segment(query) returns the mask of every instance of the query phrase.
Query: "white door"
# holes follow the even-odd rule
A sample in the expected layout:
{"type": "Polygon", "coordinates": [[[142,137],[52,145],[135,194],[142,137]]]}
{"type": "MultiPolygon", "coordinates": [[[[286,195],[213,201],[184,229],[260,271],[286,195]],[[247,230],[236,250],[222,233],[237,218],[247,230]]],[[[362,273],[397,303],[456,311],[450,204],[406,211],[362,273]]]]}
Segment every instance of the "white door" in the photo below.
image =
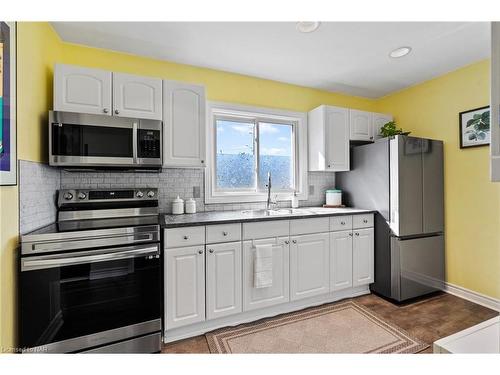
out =
{"type": "Polygon", "coordinates": [[[172,81],[163,81],[163,94],[164,108],[163,112],[164,124],[164,166],[169,167],[201,167],[205,166],[206,155],[205,154],[205,141],[206,127],[205,110],[206,106],[204,86],[180,83],[172,81]]]}
{"type": "Polygon", "coordinates": [[[112,73],[108,71],[61,64],[56,64],[54,72],[54,101],[53,106],[55,111],[61,111],[97,114],[111,115],[112,89],[112,73]]]}
{"type": "Polygon", "coordinates": [[[369,284],[374,282],[374,231],[373,227],[368,229],[354,229],[353,234],[353,287],[369,284]]]}
{"type": "Polygon", "coordinates": [[[320,233],[318,234],[312,234],[296,236],[291,237],[290,252],[290,286],[291,300],[297,300],[321,294],[328,293],[330,288],[329,270],[330,266],[329,261],[329,233],[320,233]]]}
{"type": "Polygon", "coordinates": [[[246,241],[243,244],[243,311],[248,311],[284,303],[289,301],[289,237],[274,238],[246,241]],[[272,244],[273,258],[272,286],[264,288],[254,288],[254,266],[255,244],[272,244]]]}
{"type": "Polygon", "coordinates": [[[217,244],[207,245],[206,258],[206,303],[207,319],[213,319],[242,312],[242,246],[241,242],[230,242],[217,244]]]}
{"type": "Polygon", "coordinates": [[[146,77],[121,73],[113,73],[113,115],[118,116],[157,120],[162,120],[162,80],[158,78],[146,77]]]}
{"type": "Polygon", "coordinates": [[[326,170],[331,171],[347,171],[350,169],[349,148],[349,110],[345,108],[333,107],[327,106],[325,109],[325,128],[326,166],[326,170]]]}
{"type": "Polygon", "coordinates": [[[392,121],[394,119],[391,115],[379,113],[373,113],[373,135],[375,140],[381,138],[380,131],[381,128],[388,122],[392,121]]]}
{"type": "Polygon", "coordinates": [[[355,110],[350,110],[350,140],[368,141],[372,141],[373,137],[372,112],[370,112],[355,110]]]}
{"type": "Polygon", "coordinates": [[[330,232],[330,291],[336,291],[352,287],[353,282],[352,273],[352,247],[353,243],[352,239],[353,235],[352,231],[341,231],[337,232],[330,232]]]}
{"type": "Polygon", "coordinates": [[[165,321],[167,330],[203,321],[205,320],[205,263],[204,246],[194,246],[190,247],[167,249],[164,252],[165,256],[165,321]]]}

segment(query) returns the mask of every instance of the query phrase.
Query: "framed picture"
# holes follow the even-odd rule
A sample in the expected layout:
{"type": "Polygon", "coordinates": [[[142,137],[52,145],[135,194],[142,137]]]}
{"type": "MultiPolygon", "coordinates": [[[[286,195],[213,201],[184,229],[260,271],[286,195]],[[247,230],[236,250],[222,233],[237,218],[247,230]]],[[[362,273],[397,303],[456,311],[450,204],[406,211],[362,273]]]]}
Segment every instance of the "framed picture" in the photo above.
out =
{"type": "Polygon", "coordinates": [[[484,107],[478,108],[462,112],[459,113],[460,141],[460,148],[464,148],[482,146],[490,144],[490,109],[489,105],[484,107]]]}
{"type": "Polygon", "coordinates": [[[6,22],[0,21],[0,185],[16,185],[17,181],[16,168],[16,85],[16,26],[15,22],[6,22]]]}

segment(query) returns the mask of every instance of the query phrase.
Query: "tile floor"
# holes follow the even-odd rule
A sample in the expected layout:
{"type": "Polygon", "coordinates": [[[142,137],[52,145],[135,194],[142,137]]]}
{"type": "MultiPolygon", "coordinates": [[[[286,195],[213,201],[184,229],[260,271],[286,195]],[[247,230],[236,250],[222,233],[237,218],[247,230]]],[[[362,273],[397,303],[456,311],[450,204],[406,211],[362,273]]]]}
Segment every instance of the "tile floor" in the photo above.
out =
{"type": "MultiPolygon", "coordinates": [[[[393,323],[404,329],[410,334],[430,344],[430,348],[423,353],[432,353],[432,343],[437,340],[496,316],[498,312],[492,310],[446,293],[441,293],[410,304],[396,305],[375,295],[369,295],[353,298],[356,302],[364,306],[388,321],[393,323]]],[[[202,335],[172,343],[166,344],[163,349],[163,353],[209,353],[208,345],[205,336],[202,335]]]]}

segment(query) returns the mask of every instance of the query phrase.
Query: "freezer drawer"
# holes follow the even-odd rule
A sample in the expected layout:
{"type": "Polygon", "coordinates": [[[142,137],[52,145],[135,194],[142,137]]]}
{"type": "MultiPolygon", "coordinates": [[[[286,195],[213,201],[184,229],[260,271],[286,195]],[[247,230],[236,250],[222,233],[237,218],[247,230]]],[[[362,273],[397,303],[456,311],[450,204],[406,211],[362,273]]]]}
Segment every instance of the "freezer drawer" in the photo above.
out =
{"type": "Polygon", "coordinates": [[[405,239],[394,237],[391,238],[391,298],[401,301],[427,294],[444,288],[445,267],[444,258],[444,235],[435,235],[433,236],[405,239]]]}

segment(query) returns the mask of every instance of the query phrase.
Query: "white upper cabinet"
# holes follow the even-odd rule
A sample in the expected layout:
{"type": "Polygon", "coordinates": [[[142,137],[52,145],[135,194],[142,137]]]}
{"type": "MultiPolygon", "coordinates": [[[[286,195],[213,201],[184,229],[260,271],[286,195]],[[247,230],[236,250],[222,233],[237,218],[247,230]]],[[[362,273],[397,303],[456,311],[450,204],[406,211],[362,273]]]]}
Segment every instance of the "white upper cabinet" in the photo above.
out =
{"type": "Polygon", "coordinates": [[[381,128],[388,122],[392,121],[393,119],[392,115],[380,113],[374,113],[372,114],[373,118],[373,132],[374,140],[379,139],[381,138],[380,131],[381,128]]]}
{"type": "Polygon", "coordinates": [[[112,97],[112,72],[70,65],[56,64],[54,74],[54,110],[58,111],[77,112],[83,113],[111,115],[112,97]]]}
{"type": "Polygon", "coordinates": [[[113,73],[113,115],[118,116],[157,120],[162,120],[162,80],[158,78],[146,77],[121,73],[113,73]]]}
{"type": "Polygon", "coordinates": [[[203,86],[170,81],[163,81],[164,146],[164,166],[169,167],[204,167],[206,158],[206,147],[205,143],[206,135],[206,121],[205,114],[206,108],[205,91],[203,86]]]}
{"type": "Polygon", "coordinates": [[[309,112],[308,117],[309,167],[309,171],[348,171],[350,167],[349,156],[349,109],[323,105],[309,112]]]}
{"type": "Polygon", "coordinates": [[[374,137],[373,132],[373,117],[371,112],[350,109],[352,110],[349,110],[350,114],[350,140],[365,141],[373,141],[374,137]]]}

